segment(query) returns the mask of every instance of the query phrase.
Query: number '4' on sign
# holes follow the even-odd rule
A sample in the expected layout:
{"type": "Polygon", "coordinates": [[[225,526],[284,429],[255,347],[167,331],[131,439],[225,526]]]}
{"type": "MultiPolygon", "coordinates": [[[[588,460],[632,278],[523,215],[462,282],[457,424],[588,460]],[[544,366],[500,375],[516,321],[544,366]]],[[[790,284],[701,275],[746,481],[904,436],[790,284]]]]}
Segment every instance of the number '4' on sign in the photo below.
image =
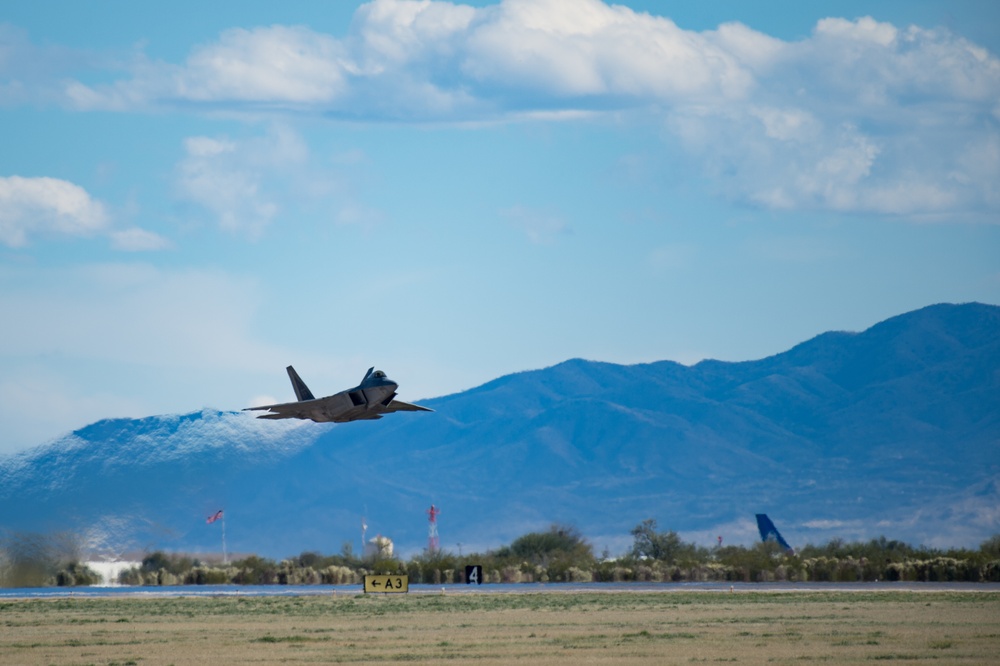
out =
{"type": "Polygon", "coordinates": [[[482,584],[483,580],[482,565],[467,565],[465,569],[466,575],[466,584],[482,584]]]}

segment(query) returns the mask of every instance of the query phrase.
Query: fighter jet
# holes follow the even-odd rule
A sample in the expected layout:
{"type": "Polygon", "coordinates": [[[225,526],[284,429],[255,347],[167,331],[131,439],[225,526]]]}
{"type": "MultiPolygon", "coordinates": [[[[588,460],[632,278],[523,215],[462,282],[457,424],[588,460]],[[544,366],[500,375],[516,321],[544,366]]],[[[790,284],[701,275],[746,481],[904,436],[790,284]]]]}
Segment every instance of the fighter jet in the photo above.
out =
{"type": "Polygon", "coordinates": [[[340,423],[358,420],[380,419],[385,414],[400,411],[434,411],[426,407],[395,400],[398,384],[389,379],[384,372],[370,368],[358,386],[327,397],[317,399],[302,380],[292,366],[288,366],[287,371],[297,398],[297,402],[247,408],[243,411],[264,410],[274,412],[257,416],[263,419],[284,419],[288,418],[309,419],[318,422],[333,422],[340,423]]]}

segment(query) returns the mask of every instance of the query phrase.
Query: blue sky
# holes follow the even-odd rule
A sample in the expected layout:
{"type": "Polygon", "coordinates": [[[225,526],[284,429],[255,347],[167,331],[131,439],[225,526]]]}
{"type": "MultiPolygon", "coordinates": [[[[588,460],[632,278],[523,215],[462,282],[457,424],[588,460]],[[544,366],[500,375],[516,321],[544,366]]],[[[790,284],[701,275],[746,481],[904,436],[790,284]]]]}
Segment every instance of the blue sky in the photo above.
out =
{"type": "Polygon", "coordinates": [[[992,1],[694,3],[509,0],[502,2],[240,3],[4,3],[0,17],[0,454],[22,450],[102,418],[235,408],[292,398],[283,367],[292,363],[317,394],[347,388],[375,364],[401,383],[401,398],[416,401],[467,389],[504,374],[551,365],[575,357],[622,363],[754,359],[780,352],[826,330],[862,330],[882,319],[936,302],[1000,302],[1000,5],[992,1]]]}

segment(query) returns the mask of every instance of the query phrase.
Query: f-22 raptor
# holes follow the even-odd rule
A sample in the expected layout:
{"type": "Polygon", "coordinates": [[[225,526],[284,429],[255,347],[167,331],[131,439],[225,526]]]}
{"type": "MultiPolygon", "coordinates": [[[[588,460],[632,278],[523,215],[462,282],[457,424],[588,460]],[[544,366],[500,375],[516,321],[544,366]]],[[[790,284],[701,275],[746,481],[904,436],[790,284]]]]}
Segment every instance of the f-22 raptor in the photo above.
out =
{"type": "Polygon", "coordinates": [[[389,379],[384,372],[370,368],[358,386],[327,397],[317,399],[302,380],[292,366],[287,366],[287,371],[297,398],[295,402],[247,408],[243,411],[264,410],[271,412],[257,416],[263,419],[284,419],[289,418],[308,419],[318,422],[331,422],[340,423],[358,420],[369,420],[380,419],[385,414],[400,411],[434,411],[428,408],[395,399],[398,384],[389,379]]]}

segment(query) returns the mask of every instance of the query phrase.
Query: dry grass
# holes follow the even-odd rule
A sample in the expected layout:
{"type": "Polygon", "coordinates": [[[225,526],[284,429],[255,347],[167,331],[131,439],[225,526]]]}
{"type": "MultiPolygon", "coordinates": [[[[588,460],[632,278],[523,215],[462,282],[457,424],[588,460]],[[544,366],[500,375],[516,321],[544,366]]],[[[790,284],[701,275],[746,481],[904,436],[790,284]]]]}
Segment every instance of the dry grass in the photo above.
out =
{"type": "Polygon", "coordinates": [[[230,664],[423,662],[433,663],[601,664],[735,662],[746,664],[819,662],[846,664],[876,661],[985,664],[1000,663],[1000,594],[984,592],[776,593],[759,592],[727,593],[643,592],[365,596],[342,593],[335,597],[107,598],[8,601],[0,603],[0,664],[230,664]]]}

